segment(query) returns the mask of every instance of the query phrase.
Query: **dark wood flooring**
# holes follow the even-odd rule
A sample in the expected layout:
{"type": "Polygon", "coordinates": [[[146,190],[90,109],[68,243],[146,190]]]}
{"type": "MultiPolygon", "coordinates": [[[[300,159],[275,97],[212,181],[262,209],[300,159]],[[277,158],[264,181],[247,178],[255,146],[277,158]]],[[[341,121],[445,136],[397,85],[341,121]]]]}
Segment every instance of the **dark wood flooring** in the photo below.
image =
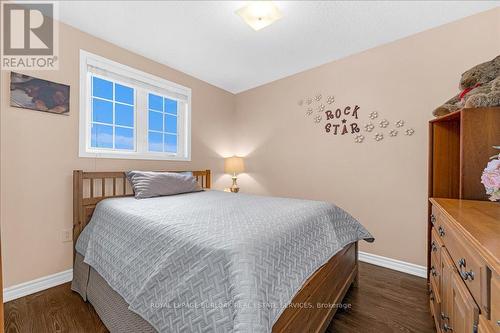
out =
{"type": "MultiPolygon", "coordinates": [[[[360,333],[375,332],[379,333],[402,332],[417,332],[421,333],[436,332],[430,313],[427,293],[426,280],[421,278],[360,262],[360,274],[359,287],[349,289],[343,304],[351,304],[350,308],[339,309],[328,329],[328,333],[338,332],[343,333],[360,333]]],[[[5,331],[9,333],[22,332],[87,332],[98,333],[107,331],[91,305],[82,301],[81,297],[70,290],[69,284],[65,284],[9,302],[5,304],[5,331]]]]}

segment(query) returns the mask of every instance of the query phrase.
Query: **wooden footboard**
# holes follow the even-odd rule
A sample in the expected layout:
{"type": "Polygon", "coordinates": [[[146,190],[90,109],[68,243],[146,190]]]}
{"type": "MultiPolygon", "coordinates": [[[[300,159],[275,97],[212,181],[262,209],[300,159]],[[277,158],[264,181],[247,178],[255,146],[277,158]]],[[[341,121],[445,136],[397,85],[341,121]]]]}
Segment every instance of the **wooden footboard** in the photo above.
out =
{"type": "Polygon", "coordinates": [[[357,257],[357,241],[345,247],[338,253],[327,263],[318,269],[306,282],[294,298],[291,304],[282,314],[276,323],[274,324],[272,332],[276,333],[281,332],[324,332],[327,328],[337,309],[350,286],[357,283],[358,268],[357,257]]]}

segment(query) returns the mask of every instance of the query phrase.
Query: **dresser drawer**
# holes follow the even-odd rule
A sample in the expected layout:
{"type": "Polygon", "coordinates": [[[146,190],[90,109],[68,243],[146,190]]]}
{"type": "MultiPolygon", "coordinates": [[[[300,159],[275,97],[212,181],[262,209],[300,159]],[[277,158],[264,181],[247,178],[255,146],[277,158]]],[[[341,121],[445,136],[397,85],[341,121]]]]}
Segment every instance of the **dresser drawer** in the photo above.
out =
{"type": "Polygon", "coordinates": [[[500,333],[500,276],[496,274],[492,274],[491,281],[491,318],[490,323],[496,333],[500,333]]]}
{"type": "Polygon", "coordinates": [[[441,295],[440,296],[441,287],[440,289],[441,281],[441,268],[440,264],[437,264],[435,260],[436,255],[432,255],[431,258],[431,265],[429,275],[430,277],[430,281],[436,286],[435,291],[440,297],[441,295]]]}
{"type": "Polygon", "coordinates": [[[435,280],[438,291],[440,290],[440,283],[442,271],[441,264],[441,253],[443,246],[435,228],[432,228],[431,237],[431,265],[429,274],[430,278],[435,280]]]}
{"type": "Polygon", "coordinates": [[[486,283],[486,275],[487,269],[486,265],[481,259],[478,254],[471,250],[468,242],[456,230],[451,223],[444,215],[440,215],[437,220],[437,224],[439,229],[437,232],[444,245],[443,251],[448,251],[458,270],[459,275],[465,283],[475,300],[483,311],[489,312],[488,306],[489,302],[481,295],[486,294],[486,289],[482,290],[482,288],[487,288],[486,283]]]}
{"type": "Polygon", "coordinates": [[[440,326],[441,328],[441,298],[440,298],[438,290],[431,278],[431,281],[429,285],[430,303],[431,312],[434,318],[435,324],[436,327],[438,332],[441,332],[440,326]]]}
{"type": "Polygon", "coordinates": [[[494,333],[496,332],[490,323],[484,316],[481,315],[479,316],[478,333],[494,333]]]}
{"type": "Polygon", "coordinates": [[[437,223],[440,216],[440,212],[439,208],[433,205],[431,207],[431,213],[430,220],[433,228],[434,227],[437,231],[438,227],[438,223],[437,223]]]}

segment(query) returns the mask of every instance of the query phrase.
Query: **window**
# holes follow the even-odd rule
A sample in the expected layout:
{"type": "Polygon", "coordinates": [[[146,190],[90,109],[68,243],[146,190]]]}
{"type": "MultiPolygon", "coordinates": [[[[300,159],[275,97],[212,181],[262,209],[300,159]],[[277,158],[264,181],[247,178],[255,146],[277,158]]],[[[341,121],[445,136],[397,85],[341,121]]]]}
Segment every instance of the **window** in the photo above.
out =
{"type": "Polygon", "coordinates": [[[81,108],[80,117],[80,157],[89,157],[177,160],[190,160],[190,111],[191,91],[190,89],[81,50],[80,60],[81,64],[80,71],[81,88],[80,93],[81,108]]]}
{"type": "Polygon", "coordinates": [[[149,151],[176,153],[177,149],[177,102],[169,98],[150,93],[148,95],[148,147],[149,151]]]}
{"type": "Polygon", "coordinates": [[[134,89],[130,87],[92,75],[91,84],[91,142],[90,146],[93,148],[104,148],[118,150],[126,150],[131,151],[135,150],[135,116],[134,89]]]}

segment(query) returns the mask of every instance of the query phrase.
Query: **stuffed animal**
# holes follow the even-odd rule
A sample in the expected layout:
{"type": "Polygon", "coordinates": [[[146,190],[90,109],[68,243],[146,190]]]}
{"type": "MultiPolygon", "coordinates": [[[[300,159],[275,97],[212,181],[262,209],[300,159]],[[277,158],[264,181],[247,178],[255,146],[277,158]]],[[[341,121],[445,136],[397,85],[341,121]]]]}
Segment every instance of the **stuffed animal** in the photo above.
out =
{"type": "Polygon", "coordinates": [[[475,66],[462,74],[460,82],[461,93],[455,96],[433,111],[433,116],[442,116],[465,107],[466,108],[487,107],[500,106],[500,55],[492,60],[475,66]]]}

